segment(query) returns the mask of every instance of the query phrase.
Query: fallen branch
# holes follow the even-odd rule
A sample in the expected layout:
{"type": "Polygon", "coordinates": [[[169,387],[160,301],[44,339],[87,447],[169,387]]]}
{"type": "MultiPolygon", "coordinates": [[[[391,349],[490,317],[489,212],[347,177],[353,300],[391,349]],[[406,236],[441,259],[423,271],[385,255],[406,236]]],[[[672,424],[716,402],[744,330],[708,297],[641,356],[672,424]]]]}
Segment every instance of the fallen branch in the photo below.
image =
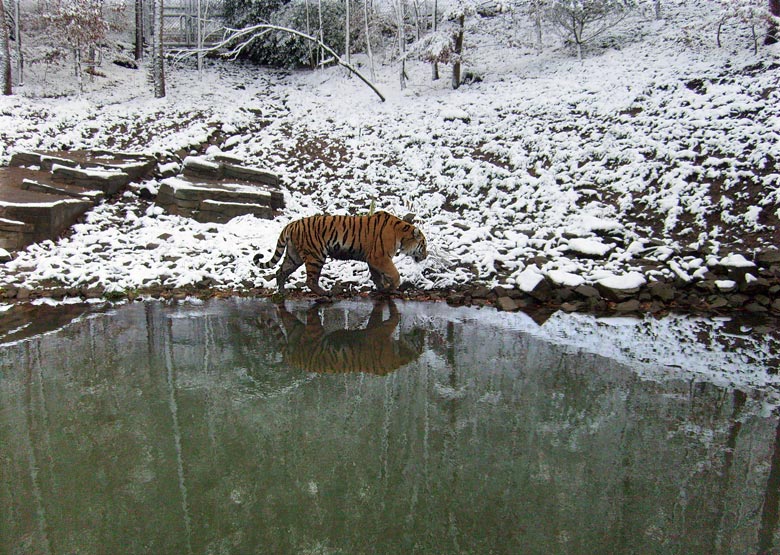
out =
{"type": "Polygon", "coordinates": [[[270,24],[259,24],[241,29],[227,29],[221,42],[208,48],[183,54],[180,58],[202,52],[214,52],[220,49],[233,45],[228,55],[235,58],[254,40],[272,31],[282,32],[291,34],[314,43],[331,55],[334,61],[355,75],[375,92],[384,103],[385,98],[375,85],[350,64],[342,60],[334,50],[315,37],[293,29],[270,24]],[[236,41],[244,39],[241,43],[236,45],[236,41]]]}

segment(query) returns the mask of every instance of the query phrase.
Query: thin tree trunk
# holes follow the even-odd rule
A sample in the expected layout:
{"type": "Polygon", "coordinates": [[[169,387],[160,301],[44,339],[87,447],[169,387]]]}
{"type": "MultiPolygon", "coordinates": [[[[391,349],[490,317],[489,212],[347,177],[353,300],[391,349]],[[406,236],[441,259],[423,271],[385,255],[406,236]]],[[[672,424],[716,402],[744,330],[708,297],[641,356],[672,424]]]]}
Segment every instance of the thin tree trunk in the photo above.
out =
{"type": "Polygon", "coordinates": [[[780,0],[769,0],[769,11],[772,17],[769,18],[767,34],[764,40],[764,45],[769,45],[777,43],[780,39],[780,30],[778,27],[778,22],[776,18],[780,18],[780,0]]]}
{"type": "Polygon", "coordinates": [[[347,63],[351,65],[350,42],[350,0],[345,0],[346,4],[345,23],[345,55],[347,63]]]}
{"type": "Polygon", "coordinates": [[[22,50],[22,39],[20,25],[20,0],[16,0],[14,5],[15,7],[15,36],[17,60],[17,84],[21,87],[24,83],[24,58],[22,50]]]}
{"type": "MultiPolygon", "coordinates": [[[[324,41],[323,21],[322,16],[322,4],[321,0],[318,0],[318,15],[319,19],[318,36],[321,45],[324,41]]],[[[324,58],[324,51],[320,45],[318,65],[322,65],[324,58]]]]}
{"type": "Polygon", "coordinates": [[[196,36],[197,46],[197,66],[199,74],[202,74],[203,68],[203,23],[202,4],[202,0],[196,0],[197,2],[196,36]]]}
{"type": "Polygon", "coordinates": [[[12,89],[11,58],[10,55],[10,42],[6,20],[5,8],[3,0],[0,0],[0,92],[4,95],[12,95],[12,89]]]}
{"type": "Polygon", "coordinates": [[[144,20],[143,16],[144,4],[144,0],[135,0],[135,42],[134,55],[136,60],[143,60],[144,29],[144,20]]]}
{"type": "Polygon", "coordinates": [[[398,30],[399,52],[401,64],[400,65],[400,86],[401,90],[405,90],[406,86],[405,55],[406,46],[405,21],[404,0],[396,0],[396,7],[398,23],[398,30]]]}
{"type": "Polygon", "coordinates": [[[536,37],[536,48],[537,54],[541,54],[543,49],[542,36],[542,11],[541,6],[537,6],[536,12],[534,16],[534,25],[536,37]]]}
{"type": "Polygon", "coordinates": [[[161,98],[166,96],[165,87],[164,62],[163,53],[163,0],[153,0],[153,57],[152,70],[154,93],[155,98],[161,98]]]}
{"type": "Polygon", "coordinates": [[[461,60],[463,48],[465,20],[465,14],[461,13],[457,18],[458,22],[457,33],[456,31],[454,47],[455,60],[453,64],[452,83],[452,88],[455,89],[459,88],[461,81],[461,60]]]}
{"type": "Polygon", "coordinates": [[[662,19],[662,13],[661,0],[655,0],[654,2],[655,14],[655,19],[658,20],[662,19]]]}
{"type": "MultiPolygon", "coordinates": [[[[438,0],[433,0],[432,11],[432,30],[435,34],[438,30],[438,0]]],[[[435,81],[440,78],[438,64],[437,62],[432,62],[432,80],[435,81]]]]}
{"type": "Polygon", "coordinates": [[[369,62],[369,67],[372,81],[376,80],[374,62],[371,44],[371,39],[369,21],[368,1],[364,0],[363,4],[364,10],[365,33],[366,47],[367,54],[369,62]]]}
{"type": "MultiPolygon", "coordinates": [[[[311,35],[310,6],[310,0],[305,0],[306,22],[306,34],[311,35]]],[[[314,56],[313,49],[310,42],[307,42],[308,50],[308,57],[309,63],[312,67],[312,68],[316,67],[316,61],[314,56]]]]}

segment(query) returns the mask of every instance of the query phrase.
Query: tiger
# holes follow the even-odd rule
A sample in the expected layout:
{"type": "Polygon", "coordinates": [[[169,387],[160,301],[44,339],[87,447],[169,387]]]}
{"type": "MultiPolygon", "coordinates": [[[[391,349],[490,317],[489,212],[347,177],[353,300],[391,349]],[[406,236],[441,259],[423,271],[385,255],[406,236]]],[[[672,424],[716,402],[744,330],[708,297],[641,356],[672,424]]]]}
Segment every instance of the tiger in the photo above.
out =
{"type": "Polygon", "coordinates": [[[412,215],[402,220],[383,210],[367,216],[333,215],[316,215],[289,222],[280,233],[275,250],[270,260],[263,262],[261,253],[254,256],[254,263],[262,269],[275,267],[286,250],[286,255],[276,275],[278,293],[283,294],[286,281],[296,269],[305,264],[307,276],[306,284],[313,293],[322,296],[330,296],[319,284],[319,278],[327,257],[339,260],[356,260],[367,262],[372,280],[378,292],[389,292],[397,290],[400,284],[400,275],[391,258],[398,253],[405,253],[418,263],[427,257],[427,244],[424,234],[411,223],[412,215]]]}

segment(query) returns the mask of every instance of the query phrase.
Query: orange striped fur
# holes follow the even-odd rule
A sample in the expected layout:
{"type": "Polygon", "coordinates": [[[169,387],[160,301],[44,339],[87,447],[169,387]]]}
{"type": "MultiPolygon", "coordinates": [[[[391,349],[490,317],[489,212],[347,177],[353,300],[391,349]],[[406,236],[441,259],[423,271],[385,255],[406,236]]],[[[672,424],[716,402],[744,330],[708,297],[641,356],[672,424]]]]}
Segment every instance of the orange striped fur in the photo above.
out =
{"type": "Polygon", "coordinates": [[[319,285],[320,274],[327,258],[364,261],[368,264],[372,280],[379,291],[394,291],[400,284],[400,276],[391,258],[397,254],[402,253],[412,256],[418,263],[427,256],[426,239],[420,230],[410,223],[383,211],[379,211],[369,216],[317,215],[296,220],[286,225],[280,234],[272,258],[263,264],[260,253],[254,257],[254,262],[261,268],[274,267],[285,254],[284,259],[276,275],[278,289],[281,293],[289,276],[301,265],[305,265],[307,274],[306,283],[310,290],[319,295],[327,294],[319,285]]]}

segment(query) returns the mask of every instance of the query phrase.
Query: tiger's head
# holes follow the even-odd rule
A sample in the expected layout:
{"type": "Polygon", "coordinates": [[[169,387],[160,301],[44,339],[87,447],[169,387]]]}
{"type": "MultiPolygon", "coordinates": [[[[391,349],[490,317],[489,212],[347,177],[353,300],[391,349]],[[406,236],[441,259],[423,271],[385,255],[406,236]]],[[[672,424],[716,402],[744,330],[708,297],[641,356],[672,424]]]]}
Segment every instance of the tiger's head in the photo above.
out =
{"type": "Polygon", "coordinates": [[[399,252],[411,256],[416,262],[420,262],[427,257],[427,245],[426,240],[422,232],[415,226],[409,224],[401,238],[399,252]]]}

